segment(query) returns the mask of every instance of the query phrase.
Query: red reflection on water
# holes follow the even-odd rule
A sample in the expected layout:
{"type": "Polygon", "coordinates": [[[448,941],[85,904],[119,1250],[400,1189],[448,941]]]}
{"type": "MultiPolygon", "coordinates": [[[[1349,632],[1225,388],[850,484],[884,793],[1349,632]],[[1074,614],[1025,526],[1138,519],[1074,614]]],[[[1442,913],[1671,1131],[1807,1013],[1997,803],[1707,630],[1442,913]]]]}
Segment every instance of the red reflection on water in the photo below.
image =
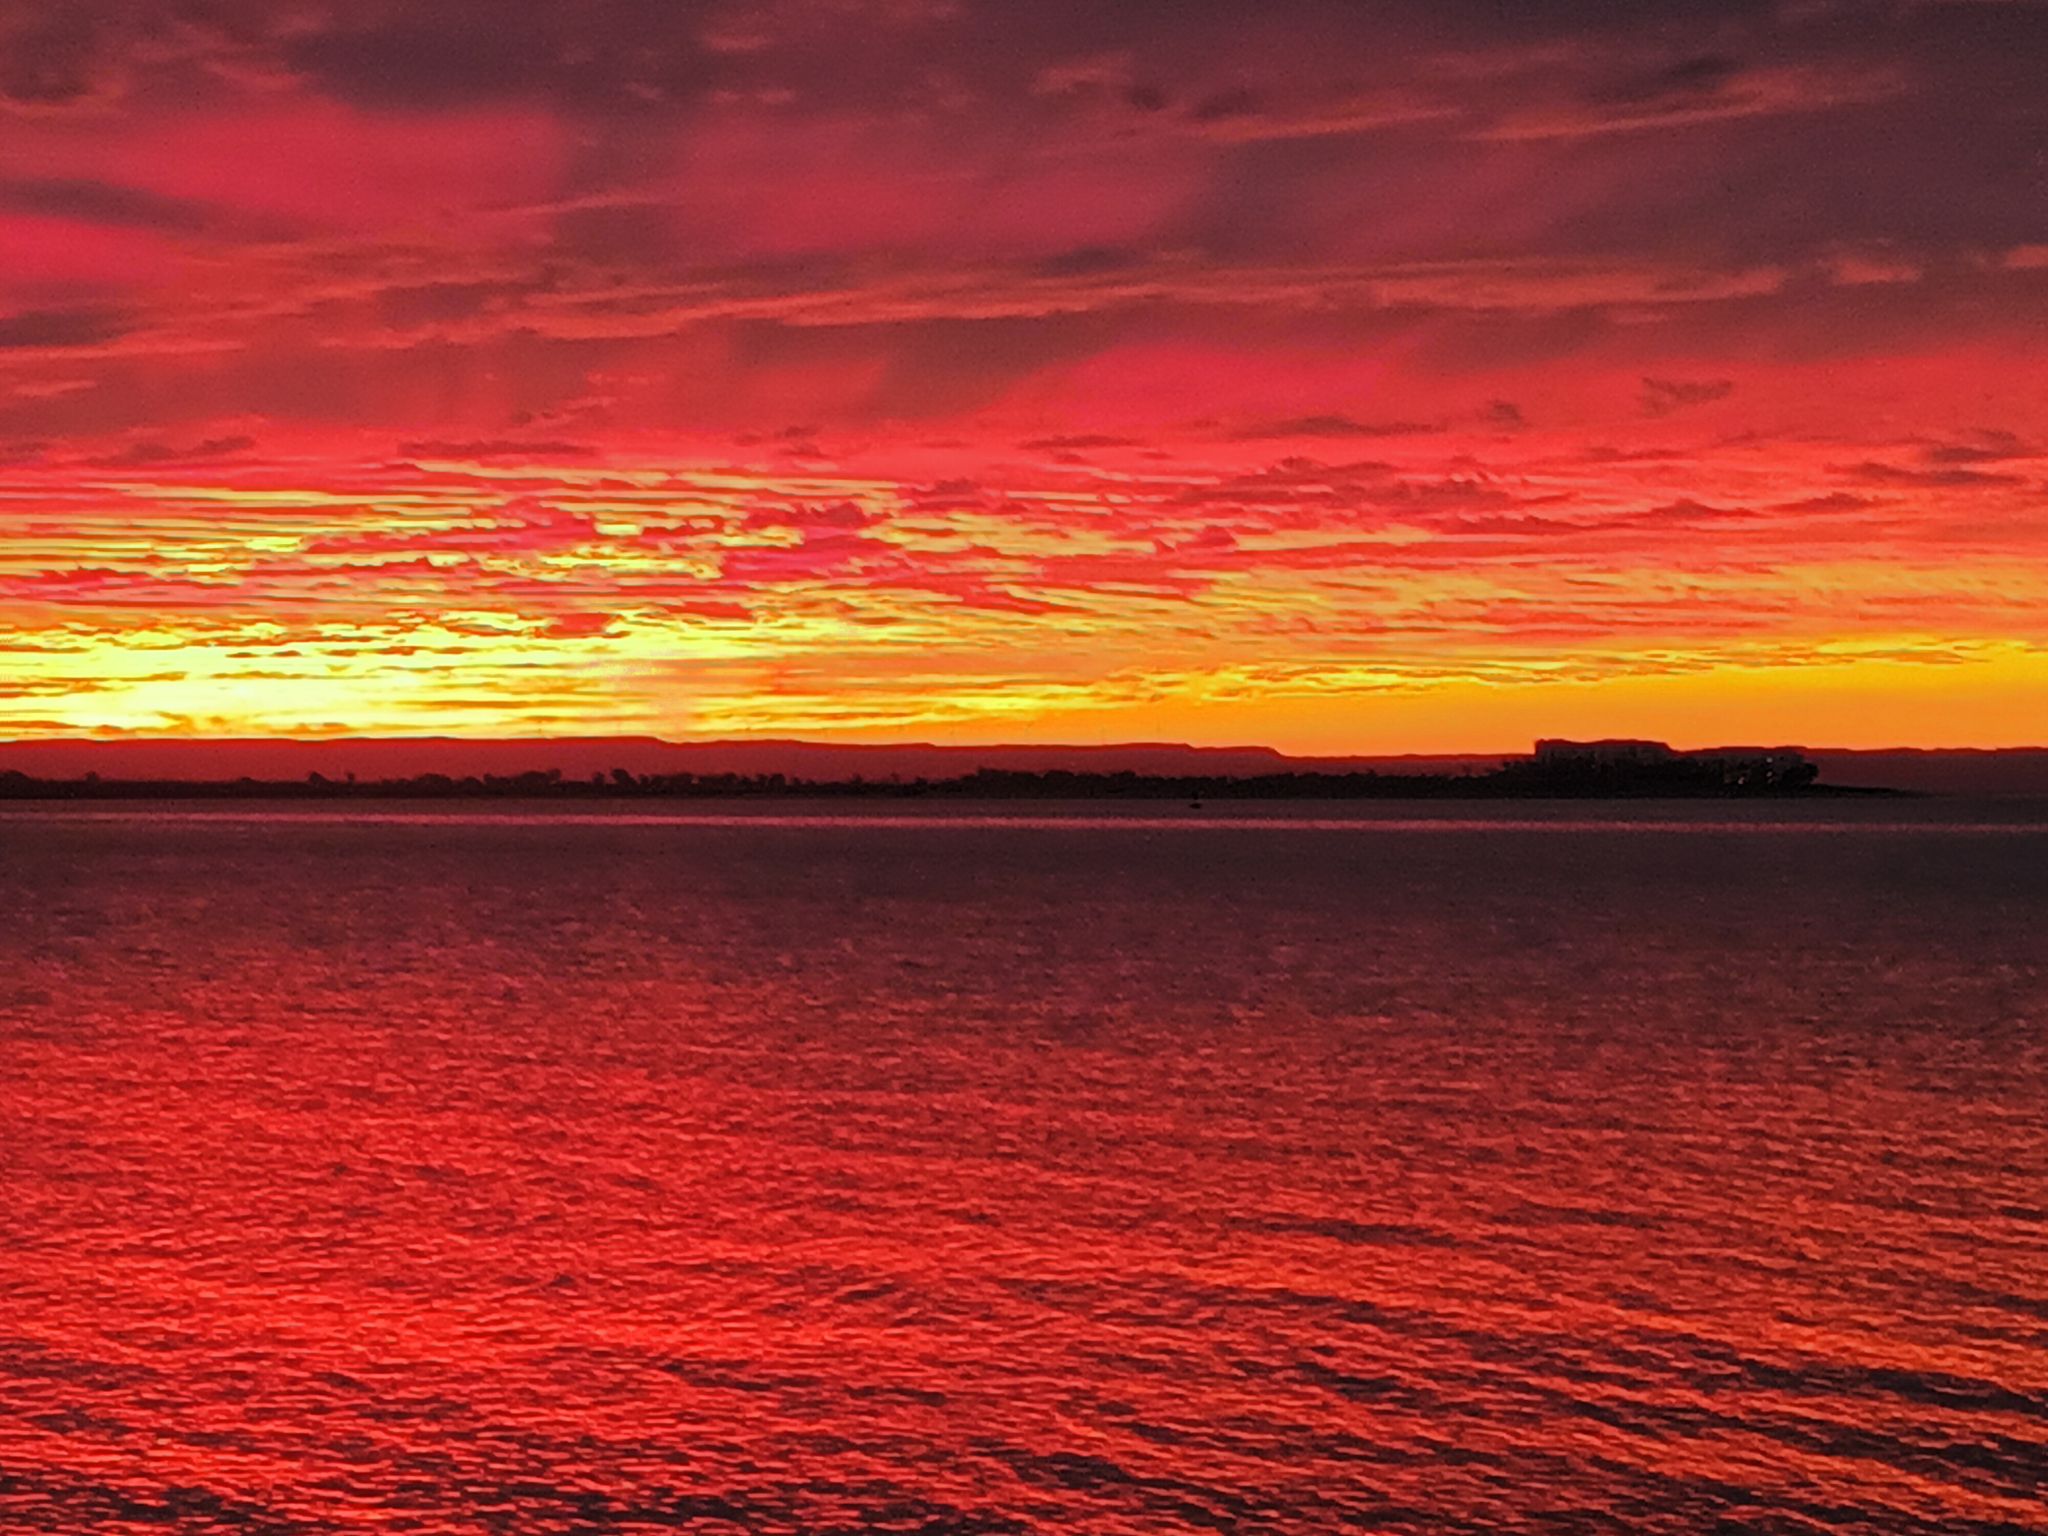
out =
{"type": "Polygon", "coordinates": [[[1153,829],[198,824],[128,821],[0,823],[6,968],[0,971],[0,1527],[102,1531],[1046,1530],[1697,1529],[2025,1529],[2048,1445],[2048,1139],[2042,865],[2024,838],[1505,832],[1169,835],[1153,829]]]}

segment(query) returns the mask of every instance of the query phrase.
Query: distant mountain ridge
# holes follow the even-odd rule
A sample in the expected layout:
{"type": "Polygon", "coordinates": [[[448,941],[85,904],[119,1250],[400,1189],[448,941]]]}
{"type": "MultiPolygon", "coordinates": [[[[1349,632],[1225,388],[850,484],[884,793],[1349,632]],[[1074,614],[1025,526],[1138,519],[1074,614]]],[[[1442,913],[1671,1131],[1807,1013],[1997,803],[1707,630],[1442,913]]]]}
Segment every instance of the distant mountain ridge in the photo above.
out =
{"type": "MultiPolygon", "coordinates": [[[[776,739],[674,742],[652,737],[496,738],[396,737],[311,739],[231,738],[52,739],[0,742],[0,768],[43,778],[218,780],[357,776],[365,781],[441,772],[455,778],[556,769],[573,778],[623,769],[632,774],[774,774],[817,780],[956,777],[984,768],[1031,772],[1065,768],[1079,771],[1236,776],[1290,772],[1484,772],[1527,753],[1294,756],[1264,746],[1203,746],[1152,742],[1088,745],[845,743],[776,739]]],[[[2048,795],[2048,747],[1990,749],[1803,749],[1820,770],[1821,783],[1964,795],[2048,795]]]]}

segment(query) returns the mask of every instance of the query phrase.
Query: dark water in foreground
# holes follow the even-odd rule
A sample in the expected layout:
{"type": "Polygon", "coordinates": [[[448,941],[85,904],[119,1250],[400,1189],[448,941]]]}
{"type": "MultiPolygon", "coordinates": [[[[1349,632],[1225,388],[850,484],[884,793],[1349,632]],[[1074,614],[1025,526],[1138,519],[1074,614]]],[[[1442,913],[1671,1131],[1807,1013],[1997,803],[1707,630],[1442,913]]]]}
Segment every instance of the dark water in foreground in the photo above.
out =
{"type": "Polygon", "coordinates": [[[1943,813],[1668,806],[1589,824],[1586,811],[1498,810],[1498,825],[1371,814],[1318,827],[1108,818],[657,821],[634,817],[129,809],[0,814],[0,1530],[81,1532],[2043,1531],[2048,1446],[2048,825],[1943,825],[1943,813]]]}

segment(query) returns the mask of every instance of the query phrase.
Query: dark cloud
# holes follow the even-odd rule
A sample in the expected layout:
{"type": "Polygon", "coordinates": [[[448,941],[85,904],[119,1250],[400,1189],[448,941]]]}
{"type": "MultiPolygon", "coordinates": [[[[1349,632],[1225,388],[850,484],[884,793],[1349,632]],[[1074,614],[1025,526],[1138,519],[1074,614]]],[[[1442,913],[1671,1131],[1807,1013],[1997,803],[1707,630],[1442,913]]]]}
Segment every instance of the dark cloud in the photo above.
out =
{"type": "Polygon", "coordinates": [[[642,0],[573,6],[556,3],[505,5],[445,0],[423,5],[351,7],[340,24],[288,40],[281,51],[288,65],[337,95],[375,105],[444,105],[521,96],[550,96],[596,112],[630,109],[685,97],[704,74],[693,25],[694,8],[642,0]]]}
{"type": "Polygon", "coordinates": [[[1652,507],[1629,516],[1622,520],[1635,526],[1668,526],[1691,527],[1757,519],[1761,515],[1750,508],[1717,506],[1690,499],[1683,500],[1652,507]]]}
{"type": "Polygon", "coordinates": [[[1643,413],[1650,416],[1664,416],[1680,410],[1721,400],[1730,395],[1736,386],[1730,380],[1681,380],[1646,377],[1642,381],[1640,402],[1643,413]]]}
{"type": "MultiPolygon", "coordinates": [[[[1091,437],[1151,436],[1148,402],[1173,393],[1171,352],[1184,348],[1227,398],[1181,411],[1209,437],[1367,439],[1450,429],[1527,429],[1512,393],[1548,431],[1571,419],[1514,371],[1602,358],[1608,407],[1658,418],[1725,398],[1735,360],[1898,350],[2006,331],[2040,303],[2043,273],[1998,270],[2005,248],[2045,242],[2040,91],[2018,84],[2044,55],[2039,7],[1660,4],[1277,0],[1273,4],[831,0],[363,0],[347,5],[0,0],[0,29],[50,102],[98,103],[65,123],[115,147],[96,161],[59,162],[47,138],[6,159],[0,209],[85,223],[80,274],[23,279],[0,348],[87,348],[145,324],[184,360],[133,386],[112,360],[92,397],[9,405],[10,431],[283,417],[404,419],[445,447],[488,446],[511,425],[577,437],[593,419],[546,416],[595,367],[660,376],[634,388],[645,420],[729,432],[796,415],[843,424],[972,412],[1043,376],[1157,354],[1107,422],[1028,416],[1034,452],[1085,452],[1091,437]],[[1215,358],[1270,348],[1311,358],[1385,353],[1402,379],[1464,374],[1464,384],[1420,397],[1346,384],[1292,389],[1279,368],[1261,394],[1215,358]],[[148,234],[212,235],[282,204],[309,233],[253,254],[164,239],[123,316],[55,306],[121,289],[148,234]],[[285,198],[276,153],[239,182],[234,147],[275,123],[319,154],[317,186],[351,217],[344,238],[318,222],[321,196],[285,198]],[[501,120],[534,126],[533,177],[496,174],[501,120]],[[225,102],[222,131],[183,157],[160,145],[225,102]],[[1573,128],[1655,117],[1656,130],[1573,137],[1573,128]],[[1861,261],[1905,276],[1868,284],[1831,275],[1861,261]],[[1557,135],[1487,139],[1512,119],[1557,135]]],[[[1967,468],[2005,450],[1969,439],[1925,448],[1925,469],[1967,468]]]]}
{"type": "Polygon", "coordinates": [[[1045,276],[1067,278],[1097,277],[1140,268],[1150,259],[1147,253],[1103,247],[1084,247],[1049,257],[1037,263],[1037,270],[1045,276]]]}
{"type": "Polygon", "coordinates": [[[36,309],[0,317],[0,350],[50,350],[90,348],[120,337],[128,329],[128,319],[121,311],[105,308],[36,309]]]}
{"type": "Polygon", "coordinates": [[[1259,423],[1241,430],[1236,435],[1240,440],[1253,441],[1294,438],[1374,438],[1406,436],[1439,432],[1443,430],[1442,424],[1406,421],[1368,422],[1337,414],[1319,414],[1259,423]]]}
{"type": "Polygon", "coordinates": [[[376,300],[380,321],[394,329],[407,330],[471,318],[487,311],[494,302],[517,293],[517,286],[503,282],[456,282],[450,281],[393,286],[379,291],[376,300]]]}
{"type": "Polygon", "coordinates": [[[1037,452],[1068,452],[1112,448],[1125,448],[1141,446],[1139,440],[1119,435],[1095,433],[1081,433],[1045,437],[1029,440],[1018,445],[1025,450],[1037,452]]]}
{"type": "Polygon", "coordinates": [[[2044,450],[2032,446],[2013,432],[1996,429],[1988,429],[1978,434],[1975,442],[1942,444],[1929,447],[1922,456],[1929,465],[1948,467],[2002,462],[2043,456],[2044,450]]]}
{"type": "Polygon", "coordinates": [[[16,1],[0,9],[0,100],[24,109],[63,109],[111,93],[104,23],[91,3],[37,6],[16,1]]]}
{"type": "Polygon", "coordinates": [[[1223,91],[1200,100],[1192,107],[1190,115],[1196,122],[1211,123],[1245,117],[1258,113],[1266,104],[1266,98],[1259,92],[1248,88],[1241,87],[1223,91]]]}
{"type": "Polygon", "coordinates": [[[244,434],[209,439],[185,445],[152,439],[136,441],[114,453],[86,460],[92,468],[137,468],[161,465],[212,462],[245,454],[256,447],[256,439],[244,434]]]}
{"type": "Polygon", "coordinates": [[[398,451],[409,458],[481,461],[506,459],[532,461],[566,458],[589,458],[596,450],[588,444],[557,440],[520,441],[515,439],[441,440],[423,439],[400,443],[398,451]]]}
{"type": "Polygon", "coordinates": [[[843,500],[829,503],[793,503],[757,508],[748,515],[744,523],[749,529],[782,528],[851,532],[874,526],[879,519],[855,503],[843,500]]]}
{"type": "Polygon", "coordinates": [[[1773,510],[1826,514],[1843,514],[1865,511],[1875,504],[1871,498],[1838,491],[1781,504],[1773,510]]]}
{"type": "Polygon", "coordinates": [[[1743,66],[1738,60],[1722,55],[1698,55],[1662,65],[1655,70],[1590,90],[1586,99],[1598,102],[1642,104],[1711,95],[1725,87],[1741,73],[1743,66]]]}
{"type": "Polygon", "coordinates": [[[2018,474],[1964,468],[1916,469],[1878,461],[1866,461],[1849,467],[1848,473],[1859,482],[1879,486],[1949,490],[1991,489],[2016,487],[2026,484],[2026,478],[2018,474]]]}
{"type": "Polygon", "coordinates": [[[108,225],[187,233],[216,229],[219,216],[200,201],[154,193],[138,188],[89,179],[26,179],[0,178],[0,210],[12,209],[108,225]]]}
{"type": "MultiPolygon", "coordinates": [[[[1217,249],[1300,249],[1302,220],[1328,223],[1335,199],[1399,208],[1420,184],[1440,189],[1433,240],[1512,247],[1525,219],[1546,241],[1810,249],[1843,236],[1939,242],[2040,230],[2042,105],[2031,84],[2048,58],[2048,13],[2023,5],[1602,4],[1589,0],[1530,6],[1278,0],[1249,17],[1241,5],[879,0],[783,0],[684,5],[667,0],[374,0],[321,10],[224,0],[198,7],[159,0],[0,0],[0,57],[20,78],[0,89],[48,103],[111,99],[130,77],[155,80],[165,103],[194,72],[263,74],[376,111],[545,102],[589,124],[644,120],[695,130],[695,113],[818,114],[870,125],[922,124],[988,143],[986,174],[997,180],[1022,145],[1052,133],[1114,146],[1147,135],[1190,133],[1213,146],[1209,196],[1170,235],[1217,249]],[[1546,208],[1548,167],[1527,164],[1531,144],[1624,128],[1668,131],[1789,116],[1799,128],[1726,140],[1717,166],[1601,177],[1602,189],[1546,208]],[[1502,184],[1457,228],[1461,183],[1502,184]],[[1397,151],[1363,154],[1354,135],[1400,129],[1397,151]]],[[[582,251],[659,258],[672,236],[660,214],[610,203],[564,211],[560,238],[582,251]]],[[[595,147],[571,171],[570,196],[634,183],[662,156],[656,141],[595,147]]],[[[1404,213],[1379,238],[1395,250],[1415,216],[1404,213]]],[[[1565,187],[1597,167],[1565,165],[1565,187]]]]}
{"type": "Polygon", "coordinates": [[[222,75],[239,70],[250,78],[260,74],[273,27],[298,20],[288,9],[253,0],[0,0],[0,106],[31,114],[80,113],[107,108],[147,81],[189,80],[193,73],[222,75]]]}

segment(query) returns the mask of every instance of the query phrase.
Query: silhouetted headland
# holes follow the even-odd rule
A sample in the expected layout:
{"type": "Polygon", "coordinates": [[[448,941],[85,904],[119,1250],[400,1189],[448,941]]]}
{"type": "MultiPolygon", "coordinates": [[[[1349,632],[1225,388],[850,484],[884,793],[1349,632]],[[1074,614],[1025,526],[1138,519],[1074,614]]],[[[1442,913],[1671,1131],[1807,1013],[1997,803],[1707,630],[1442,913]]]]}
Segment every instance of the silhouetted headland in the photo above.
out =
{"type": "Polygon", "coordinates": [[[1529,757],[1509,760],[1492,769],[1451,772],[1295,771],[1243,774],[1153,774],[1130,771],[980,769],[952,777],[812,779],[778,773],[634,773],[624,768],[577,777],[553,768],[458,777],[438,772],[370,780],[313,773],[302,779],[154,780],[39,778],[0,767],[0,799],[130,800],[201,799],[348,800],[499,798],[579,800],[635,799],[824,798],[983,800],[1217,800],[1742,798],[1902,794],[1906,791],[1819,784],[1817,766],[1795,748],[1740,748],[1679,752],[1660,742],[1542,740],[1529,757]]]}

